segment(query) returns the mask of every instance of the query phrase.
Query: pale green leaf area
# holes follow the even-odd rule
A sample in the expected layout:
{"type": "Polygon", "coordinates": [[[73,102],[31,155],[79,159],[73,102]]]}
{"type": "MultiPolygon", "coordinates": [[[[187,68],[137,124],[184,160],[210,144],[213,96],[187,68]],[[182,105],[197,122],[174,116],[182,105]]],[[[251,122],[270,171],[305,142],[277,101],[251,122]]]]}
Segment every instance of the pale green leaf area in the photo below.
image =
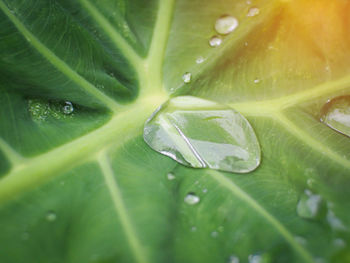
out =
{"type": "Polygon", "coordinates": [[[205,0],[0,0],[0,263],[7,263],[158,263],[180,263],[254,262],[292,263],[307,262],[350,262],[350,138],[319,121],[326,101],[350,94],[349,2],[344,0],[279,1],[205,0]],[[176,95],[190,95],[230,106],[247,118],[255,132],[261,149],[261,165],[253,172],[242,174],[185,167],[149,148],[143,139],[143,124],[160,105],[176,95]],[[208,41],[215,33],[215,20],[223,15],[233,15],[238,21],[238,28],[223,38],[220,46],[211,47],[208,41]],[[247,16],[251,7],[260,9],[256,16],[247,16]],[[184,83],[183,76],[187,72],[191,73],[190,83],[184,83]],[[73,111],[64,109],[72,104],[73,111]],[[192,201],[185,200],[190,194],[192,201]]]}

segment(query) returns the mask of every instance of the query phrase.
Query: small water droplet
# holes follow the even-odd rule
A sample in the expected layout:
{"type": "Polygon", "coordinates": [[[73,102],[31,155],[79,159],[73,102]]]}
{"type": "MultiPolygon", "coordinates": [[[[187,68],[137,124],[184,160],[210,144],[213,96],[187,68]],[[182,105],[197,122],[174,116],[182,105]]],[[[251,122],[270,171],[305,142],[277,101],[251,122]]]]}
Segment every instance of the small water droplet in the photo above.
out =
{"type": "Polygon", "coordinates": [[[209,41],[209,45],[212,47],[217,47],[221,45],[222,44],[222,40],[221,37],[217,36],[213,36],[209,41]]]}
{"type": "Polygon", "coordinates": [[[67,101],[65,101],[65,105],[63,107],[63,113],[67,115],[71,114],[72,112],[73,114],[74,109],[73,104],[71,102],[67,101]]]}
{"type": "Polygon", "coordinates": [[[248,46],[248,42],[245,42],[244,45],[247,46],[248,46]]]}
{"type": "Polygon", "coordinates": [[[340,238],[337,238],[333,240],[333,245],[337,248],[343,248],[347,245],[346,244],[344,240],[340,238]]]}
{"type": "Polygon", "coordinates": [[[341,133],[350,137],[350,94],[345,96],[340,96],[333,99],[329,101],[325,104],[321,110],[321,116],[320,120],[328,126],[333,129],[341,133]]]}
{"type": "Polygon", "coordinates": [[[262,262],[262,258],[261,255],[249,255],[248,258],[248,262],[251,263],[260,263],[262,262]]]}
{"type": "Polygon", "coordinates": [[[254,80],[255,85],[256,84],[260,82],[260,78],[259,80],[258,78],[254,80]]]}
{"type": "Polygon", "coordinates": [[[201,191],[204,193],[207,193],[208,191],[209,190],[205,188],[201,191]]]}
{"type": "Polygon", "coordinates": [[[200,202],[200,199],[195,193],[191,192],[192,193],[188,193],[184,199],[185,203],[186,203],[190,205],[194,205],[200,202]]]}
{"type": "Polygon", "coordinates": [[[330,208],[330,204],[329,207],[328,205],[329,209],[327,213],[327,220],[331,227],[335,230],[342,231],[346,231],[347,229],[347,228],[343,223],[334,213],[330,208]]]}
{"type": "Polygon", "coordinates": [[[219,226],[218,229],[219,232],[223,232],[224,231],[224,227],[223,226],[219,226]]]}
{"type": "Polygon", "coordinates": [[[47,221],[52,222],[56,220],[57,216],[55,212],[51,211],[49,211],[46,216],[47,221]]]}
{"type": "Polygon", "coordinates": [[[248,11],[247,16],[249,17],[253,17],[259,14],[260,12],[260,10],[256,7],[251,7],[248,11]]]}
{"type": "Polygon", "coordinates": [[[247,0],[246,3],[247,5],[251,5],[253,3],[249,0],[247,0]]]}
{"type": "Polygon", "coordinates": [[[315,219],[319,217],[322,211],[323,200],[322,199],[320,195],[314,194],[309,190],[305,190],[303,194],[301,196],[299,201],[297,205],[297,213],[300,217],[308,219],[315,219]]]}
{"type": "Polygon", "coordinates": [[[204,62],[204,58],[201,56],[197,58],[196,61],[197,64],[200,64],[204,62]]]}
{"type": "Polygon", "coordinates": [[[228,15],[224,15],[217,19],[215,23],[215,29],[219,34],[226,35],[230,33],[235,30],[238,26],[238,21],[235,17],[228,15]]]}
{"type": "Polygon", "coordinates": [[[193,226],[191,228],[191,232],[196,232],[197,231],[197,227],[193,226]]]}
{"type": "Polygon", "coordinates": [[[187,72],[183,74],[182,78],[185,84],[186,83],[190,83],[191,81],[192,74],[189,72],[187,72]]]}
{"type": "Polygon", "coordinates": [[[217,231],[213,231],[212,233],[211,231],[211,237],[216,238],[218,237],[219,233],[217,231]]]}
{"type": "Polygon", "coordinates": [[[176,178],[174,174],[170,173],[168,173],[167,176],[168,180],[174,180],[176,178]]]}
{"type": "Polygon", "coordinates": [[[299,236],[295,236],[294,238],[296,242],[297,242],[301,245],[305,246],[307,244],[307,240],[304,238],[299,236]]]}
{"type": "Polygon", "coordinates": [[[238,257],[234,255],[231,255],[228,260],[227,263],[239,263],[240,261],[238,257]]]}

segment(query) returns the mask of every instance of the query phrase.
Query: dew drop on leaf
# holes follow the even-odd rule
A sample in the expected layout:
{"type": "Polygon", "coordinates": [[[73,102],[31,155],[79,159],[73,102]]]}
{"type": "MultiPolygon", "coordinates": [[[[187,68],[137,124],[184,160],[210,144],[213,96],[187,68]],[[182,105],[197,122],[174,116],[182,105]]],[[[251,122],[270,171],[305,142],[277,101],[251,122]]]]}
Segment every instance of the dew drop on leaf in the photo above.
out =
{"type": "Polygon", "coordinates": [[[227,263],[239,263],[240,261],[238,257],[234,255],[231,255],[228,260],[227,263]]]}
{"type": "Polygon", "coordinates": [[[192,226],[191,228],[191,232],[196,232],[197,231],[197,227],[196,226],[192,226]]]}
{"type": "Polygon", "coordinates": [[[256,84],[260,82],[260,79],[254,79],[254,83],[256,84]]]}
{"type": "Polygon", "coordinates": [[[52,222],[56,220],[57,216],[55,212],[51,211],[49,211],[46,216],[46,220],[50,222],[52,222]]]}
{"type": "Polygon", "coordinates": [[[211,237],[216,238],[218,237],[219,233],[217,231],[213,231],[211,234],[211,237]]]}
{"type": "Polygon", "coordinates": [[[204,58],[201,56],[197,58],[196,61],[197,64],[200,64],[204,62],[204,58]]]}
{"type": "Polygon", "coordinates": [[[168,173],[167,176],[168,180],[174,180],[175,179],[175,175],[171,173],[168,173]]]}
{"type": "Polygon", "coordinates": [[[305,190],[303,194],[301,196],[299,201],[297,205],[297,213],[300,217],[308,219],[317,219],[320,215],[322,211],[323,201],[321,196],[320,195],[314,194],[309,190],[305,190]]]}
{"type": "Polygon", "coordinates": [[[67,101],[66,101],[64,106],[63,107],[63,113],[68,115],[72,113],[74,110],[73,104],[71,102],[67,101]]]}
{"type": "Polygon", "coordinates": [[[185,203],[189,204],[190,205],[194,205],[200,202],[200,198],[194,193],[190,192],[192,193],[189,193],[186,195],[184,199],[185,203]]]}
{"type": "Polygon", "coordinates": [[[350,136],[350,95],[345,95],[347,96],[342,96],[334,98],[326,103],[321,110],[321,121],[331,128],[345,135],[350,136]]]}
{"type": "Polygon", "coordinates": [[[260,12],[260,10],[256,7],[251,7],[248,11],[247,16],[249,17],[253,17],[259,14],[260,12]]]}
{"type": "Polygon", "coordinates": [[[209,45],[212,47],[217,47],[221,45],[222,43],[222,38],[218,36],[215,36],[211,37],[209,41],[209,45]]]}
{"type": "Polygon", "coordinates": [[[189,72],[187,72],[183,74],[182,78],[185,84],[186,83],[190,83],[191,81],[192,74],[189,72]]]}
{"type": "Polygon", "coordinates": [[[226,35],[230,33],[235,30],[238,26],[238,21],[235,17],[228,15],[224,15],[217,19],[215,23],[215,29],[217,33],[224,35],[226,35]]]}
{"type": "Polygon", "coordinates": [[[196,168],[208,168],[230,172],[243,173],[251,172],[259,166],[260,162],[260,147],[253,129],[247,120],[239,113],[230,107],[206,100],[190,96],[182,96],[180,97],[172,98],[156,110],[146,122],[144,129],[144,140],[153,149],[171,158],[184,165],[196,168]]]}

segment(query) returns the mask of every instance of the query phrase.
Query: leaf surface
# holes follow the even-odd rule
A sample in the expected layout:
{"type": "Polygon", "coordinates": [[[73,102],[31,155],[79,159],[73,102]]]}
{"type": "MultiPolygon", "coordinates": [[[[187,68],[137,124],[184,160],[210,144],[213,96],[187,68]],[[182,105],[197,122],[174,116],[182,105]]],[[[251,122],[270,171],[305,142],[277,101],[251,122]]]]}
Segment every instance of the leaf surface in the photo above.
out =
{"type": "Polygon", "coordinates": [[[345,1],[255,1],[253,5],[243,1],[129,0],[103,1],[81,0],[0,0],[0,228],[1,262],[96,262],[226,262],[232,255],[244,263],[258,258],[274,262],[350,262],[349,233],[350,142],[348,137],[320,122],[320,112],[327,100],[350,93],[349,36],[349,3],[345,1]],[[229,105],[248,119],[255,131],[261,146],[262,162],[259,168],[247,175],[184,167],[148,148],[142,137],[143,124],[155,109],[171,97],[177,95],[191,95],[229,105]],[[321,196],[325,211],[320,218],[305,219],[297,213],[298,201],[306,190],[321,196]],[[224,14],[231,14],[238,19],[240,25],[215,48],[209,47],[208,40],[215,34],[214,27],[216,19],[224,14]],[[199,203],[190,205],[183,201],[188,193],[195,193],[200,199],[199,203]],[[61,108],[69,101],[75,110],[67,115],[61,108]],[[259,7],[258,16],[247,17],[250,7],[259,7]],[[182,77],[185,72],[192,72],[192,82],[184,83],[182,77]],[[176,177],[172,180],[167,179],[169,172],[176,177]],[[200,56],[205,60],[201,63],[195,63],[200,56]]]}

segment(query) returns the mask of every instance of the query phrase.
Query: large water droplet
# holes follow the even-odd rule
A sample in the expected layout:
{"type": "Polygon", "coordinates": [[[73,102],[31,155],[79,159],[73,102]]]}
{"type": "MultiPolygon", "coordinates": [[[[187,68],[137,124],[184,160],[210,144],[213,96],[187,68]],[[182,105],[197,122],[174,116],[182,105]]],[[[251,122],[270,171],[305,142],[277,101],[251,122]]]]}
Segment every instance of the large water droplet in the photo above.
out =
{"type": "Polygon", "coordinates": [[[191,78],[192,76],[190,72],[187,72],[183,74],[182,78],[185,84],[186,83],[190,83],[191,82],[191,78]]]}
{"type": "Polygon", "coordinates": [[[57,216],[55,212],[51,211],[49,211],[46,216],[47,221],[52,222],[56,220],[57,216]]]}
{"type": "Polygon", "coordinates": [[[185,202],[190,205],[194,205],[198,203],[199,203],[200,199],[195,193],[188,193],[184,199],[185,202]]]}
{"type": "Polygon", "coordinates": [[[238,257],[234,255],[231,255],[228,260],[227,263],[239,263],[240,261],[238,257]]]}
{"type": "Polygon", "coordinates": [[[323,201],[320,195],[314,194],[309,190],[305,190],[303,194],[301,196],[299,201],[297,205],[297,213],[300,217],[308,219],[314,219],[319,218],[322,212],[323,202],[323,201]]]}
{"type": "Polygon", "coordinates": [[[327,102],[324,106],[321,111],[321,121],[333,129],[345,135],[350,136],[350,95],[343,96],[337,97],[327,102]]]}
{"type": "Polygon", "coordinates": [[[189,166],[197,168],[210,168],[229,172],[246,173],[256,169],[260,163],[260,147],[255,134],[250,124],[243,116],[233,109],[227,106],[210,101],[190,96],[183,96],[174,98],[170,100],[157,109],[147,121],[144,128],[144,139],[150,147],[159,152],[170,157],[180,163],[189,166]]]}
{"type": "Polygon", "coordinates": [[[66,101],[64,106],[63,107],[63,113],[69,115],[67,114],[71,114],[74,110],[73,104],[71,102],[67,101],[66,101]]]}
{"type": "Polygon", "coordinates": [[[213,36],[209,41],[209,45],[212,47],[217,47],[221,45],[222,41],[221,37],[217,36],[213,36]]]}
{"type": "Polygon", "coordinates": [[[215,23],[215,29],[217,32],[218,33],[224,35],[228,34],[235,30],[238,26],[238,21],[235,17],[228,15],[224,15],[217,19],[215,23]]]}
{"type": "Polygon", "coordinates": [[[257,15],[261,12],[260,11],[257,7],[253,7],[249,9],[247,15],[248,17],[252,17],[257,15]]]}

